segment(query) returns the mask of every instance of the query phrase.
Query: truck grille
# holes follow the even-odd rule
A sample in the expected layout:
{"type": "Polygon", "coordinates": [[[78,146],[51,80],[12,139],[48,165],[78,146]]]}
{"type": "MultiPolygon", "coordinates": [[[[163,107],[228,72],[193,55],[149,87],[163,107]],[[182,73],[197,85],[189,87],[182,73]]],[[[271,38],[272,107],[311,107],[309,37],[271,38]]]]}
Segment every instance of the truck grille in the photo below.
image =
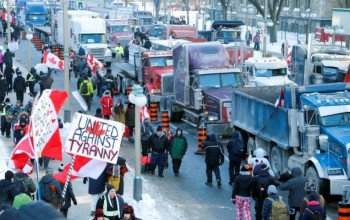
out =
{"type": "Polygon", "coordinates": [[[163,74],[161,80],[161,87],[162,95],[172,95],[173,93],[174,83],[174,79],[173,74],[163,74]]]}
{"type": "Polygon", "coordinates": [[[130,38],[118,38],[118,43],[120,43],[123,48],[127,45],[128,45],[129,41],[130,43],[130,38]]]}
{"type": "Polygon", "coordinates": [[[106,50],[105,52],[105,48],[99,48],[95,49],[90,49],[90,53],[95,57],[97,58],[102,57],[104,57],[106,50]]]}

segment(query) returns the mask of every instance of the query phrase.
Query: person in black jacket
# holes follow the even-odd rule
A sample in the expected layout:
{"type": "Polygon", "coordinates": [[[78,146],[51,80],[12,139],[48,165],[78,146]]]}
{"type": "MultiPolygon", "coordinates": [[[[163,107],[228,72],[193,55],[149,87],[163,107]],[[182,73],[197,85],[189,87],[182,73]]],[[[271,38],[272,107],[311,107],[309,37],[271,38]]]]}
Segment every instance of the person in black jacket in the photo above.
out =
{"type": "Polygon", "coordinates": [[[59,204],[62,198],[62,189],[60,184],[53,176],[53,171],[51,168],[47,168],[45,171],[46,175],[41,178],[39,185],[40,183],[40,190],[42,194],[42,198],[45,202],[49,203],[54,207],[57,209],[59,209],[58,208],[60,204],[59,204]],[[42,186],[48,185],[46,184],[49,184],[51,189],[50,193],[52,194],[52,198],[49,201],[44,199],[43,193],[44,193],[42,186]]]}
{"type": "Polygon", "coordinates": [[[33,66],[28,74],[27,73],[26,80],[27,80],[26,83],[29,88],[30,93],[33,94],[34,94],[34,87],[36,80],[37,76],[36,75],[36,71],[34,67],[33,66]]]}
{"type": "Polygon", "coordinates": [[[236,219],[240,220],[241,219],[251,219],[250,212],[251,195],[252,189],[253,178],[248,171],[249,169],[248,165],[244,165],[241,169],[240,175],[236,177],[234,183],[231,200],[236,206],[237,210],[236,211],[236,219]]]}
{"type": "Polygon", "coordinates": [[[6,79],[2,76],[4,75],[0,74],[0,102],[1,104],[4,100],[6,95],[7,88],[7,84],[6,79]]]}
{"type": "Polygon", "coordinates": [[[7,89],[7,94],[12,91],[12,87],[13,83],[12,84],[13,75],[15,72],[12,67],[12,65],[10,66],[11,65],[6,65],[4,73],[4,77],[5,76],[8,88],[7,89]]]}
{"type": "Polygon", "coordinates": [[[102,196],[99,199],[96,206],[96,209],[103,209],[104,211],[104,216],[110,220],[121,220],[123,219],[123,215],[124,201],[122,197],[120,195],[116,194],[116,190],[113,184],[107,184],[106,187],[107,192],[102,196]]]}
{"type": "Polygon", "coordinates": [[[28,174],[22,171],[24,170],[20,169],[14,174],[14,182],[20,192],[20,193],[24,193],[30,197],[32,198],[31,192],[32,193],[34,193],[36,190],[36,186],[34,182],[28,174]]]}
{"type": "Polygon", "coordinates": [[[19,194],[20,193],[17,187],[16,186],[13,182],[14,178],[14,174],[12,171],[8,170],[5,174],[5,179],[0,180],[0,205],[2,205],[7,204],[12,206],[15,196],[19,194]]]}
{"type": "Polygon", "coordinates": [[[11,107],[10,99],[6,97],[5,102],[2,103],[0,107],[1,115],[1,131],[2,135],[5,135],[6,132],[6,137],[10,137],[11,123],[12,122],[8,122],[6,118],[7,112],[11,107]]]}
{"type": "MultiPolygon", "coordinates": [[[[77,201],[74,194],[71,182],[68,182],[67,190],[65,195],[64,202],[64,203],[60,209],[60,211],[67,219],[68,211],[68,210],[71,206],[71,200],[72,200],[74,205],[77,205],[77,201]]],[[[58,170],[60,174],[63,170],[63,164],[62,163],[58,170]]],[[[65,183],[61,183],[60,181],[60,185],[63,190],[65,183]]]]}
{"type": "Polygon", "coordinates": [[[24,97],[24,93],[26,90],[26,83],[21,71],[20,70],[17,74],[17,77],[15,78],[13,87],[15,92],[16,92],[16,96],[17,100],[20,100],[22,104],[23,102],[24,97]]]}
{"type": "Polygon", "coordinates": [[[209,141],[204,142],[202,150],[206,152],[205,163],[206,161],[206,169],[207,179],[206,184],[210,186],[212,186],[212,172],[214,171],[216,178],[218,187],[221,187],[221,179],[219,165],[220,165],[224,162],[220,160],[224,154],[224,151],[222,145],[219,141],[216,140],[216,137],[214,133],[209,134],[209,141]]]}
{"type": "Polygon", "coordinates": [[[151,154],[151,161],[150,168],[153,175],[155,170],[155,169],[158,164],[158,173],[159,177],[164,177],[163,173],[165,165],[165,161],[169,151],[169,143],[168,139],[164,134],[161,126],[157,126],[157,132],[148,138],[148,146],[152,153],[151,154]]]}
{"type": "Polygon", "coordinates": [[[241,164],[243,158],[244,148],[242,141],[240,140],[239,133],[236,131],[234,131],[232,137],[227,146],[227,149],[229,153],[229,171],[230,179],[229,184],[232,185],[235,180],[236,177],[238,176],[241,164]]]}
{"type": "Polygon", "coordinates": [[[16,55],[8,49],[6,49],[6,52],[4,54],[4,60],[6,67],[8,67],[12,68],[13,62],[13,57],[16,55]]]}

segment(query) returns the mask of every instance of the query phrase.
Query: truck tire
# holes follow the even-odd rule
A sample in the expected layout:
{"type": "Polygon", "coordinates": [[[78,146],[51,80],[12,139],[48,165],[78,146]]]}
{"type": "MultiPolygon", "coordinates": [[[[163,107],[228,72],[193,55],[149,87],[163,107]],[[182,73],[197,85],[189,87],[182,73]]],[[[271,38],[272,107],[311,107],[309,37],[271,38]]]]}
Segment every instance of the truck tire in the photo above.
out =
{"type": "Polygon", "coordinates": [[[307,181],[312,182],[314,182],[316,186],[316,191],[324,196],[328,193],[325,187],[325,181],[323,179],[319,178],[317,171],[314,166],[310,166],[307,170],[306,173],[306,177],[307,181]]]}
{"type": "Polygon", "coordinates": [[[248,141],[247,142],[247,153],[249,153],[252,151],[250,150],[255,150],[256,148],[255,141],[254,137],[249,137],[248,141]]]}
{"type": "Polygon", "coordinates": [[[270,159],[271,168],[274,174],[276,179],[279,179],[280,175],[283,171],[283,167],[282,156],[281,150],[278,146],[274,146],[271,152],[270,159]]]}

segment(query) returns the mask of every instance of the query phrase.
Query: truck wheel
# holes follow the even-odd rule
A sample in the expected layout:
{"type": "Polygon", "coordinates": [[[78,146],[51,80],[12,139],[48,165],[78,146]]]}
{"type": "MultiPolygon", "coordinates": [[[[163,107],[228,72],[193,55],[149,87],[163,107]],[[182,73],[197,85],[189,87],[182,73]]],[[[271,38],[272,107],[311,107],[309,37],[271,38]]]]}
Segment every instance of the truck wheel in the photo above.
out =
{"type": "Polygon", "coordinates": [[[271,168],[274,174],[275,174],[275,178],[279,179],[280,175],[283,171],[283,166],[281,150],[278,148],[280,147],[274,146],[271,152],[270,160],[271,168]]]}
{"type": "Polygon", "coordinates": [[[250,150],[255,150],[256,148],[255,141],[254,137],[249,137],[247,144],[247,153],[249,153],[252,151],[250,150]]]}
{"type": "Polygon", "coordinates": [[[324,196],[326,195],[324,194],[328,194],[326,189],[325,188],[325,183],[323,179],[319,178],[318,174],[315,168],[316,167],[311,166],[307,169],[306,173],[306,177],[307,181],[312,182],[314,182],[316,186],[316,191],[324,196]]]}

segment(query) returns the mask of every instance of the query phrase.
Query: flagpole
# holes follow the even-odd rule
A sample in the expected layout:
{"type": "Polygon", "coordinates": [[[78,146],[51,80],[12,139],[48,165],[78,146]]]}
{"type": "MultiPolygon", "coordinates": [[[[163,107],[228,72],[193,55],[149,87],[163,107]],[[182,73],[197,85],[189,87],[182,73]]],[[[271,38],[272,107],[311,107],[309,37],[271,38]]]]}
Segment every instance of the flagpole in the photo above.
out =
{"type": "MultiPolygon", "coordinates": [[[[37,200],[40,201],[41,199],[41,194],[39,180],[39,172],[38,155],[38,151],[36,146],[34,143],[35,165],[36,175],[37,191],[37,200]]],[[[29,134],[30,138],[34,136],[33,135],[32,124],[30,120],[29,131],[30,131],[29,134]]],[[[35,102],[33,103],[36,103],[38,96],[38,94],[35,98],[35,102]]],[[[31,121],[31,116],[30,119],[31,121]]]]}
{"type": "Polygon", "coordinates": [[[65,196],[68,186],[70,180],[71,172],[72,171],[75,160],[76,155],[75,153],[72,157],[72,158],[68,172],[65,183],[62,193],[62,198],[60,202],[66,201],[65,200],[65,196]]]}

